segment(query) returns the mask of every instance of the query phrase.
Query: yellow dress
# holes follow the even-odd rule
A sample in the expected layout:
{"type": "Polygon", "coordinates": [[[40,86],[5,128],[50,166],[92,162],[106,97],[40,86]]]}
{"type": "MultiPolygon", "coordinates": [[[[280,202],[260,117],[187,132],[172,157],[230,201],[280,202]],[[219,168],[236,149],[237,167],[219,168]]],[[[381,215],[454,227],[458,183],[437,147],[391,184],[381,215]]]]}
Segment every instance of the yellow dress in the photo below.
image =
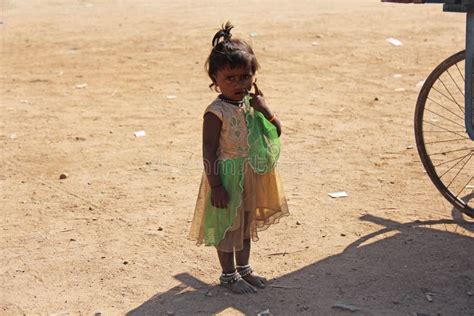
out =
{"type": "MultiPolygon", "coordinates": [[[[223,239],[211,242],[205,238],[204,221],[206,210],[210,204],[210,187],[205,173],[203,173],[199,190],[189,237],[198,244],[215,245],[218,250],[228,252],[243,250],[243,240],[251,238],[254,242],[258,240],[257,232],[267,229],[270,225],[278,222],[281,217],[289,215],[288,207],[278,173],[275,169],[263,174],[259,174],[254,171],[248,162],[244,162],[243,172],[243,187],[241,200],[231,224],[226,230],[223,239]]],[[[244,159],[248,156],[247,127],[243,108],[224,101],[218,98],[207,107],[204,114],[211,112],[221,120],[222,124],[220,138],[217,153],[219,161],[223,161],[242,158],[244,159]]],[[[223,213],[228,210],[222,209],[223,213]]]]}

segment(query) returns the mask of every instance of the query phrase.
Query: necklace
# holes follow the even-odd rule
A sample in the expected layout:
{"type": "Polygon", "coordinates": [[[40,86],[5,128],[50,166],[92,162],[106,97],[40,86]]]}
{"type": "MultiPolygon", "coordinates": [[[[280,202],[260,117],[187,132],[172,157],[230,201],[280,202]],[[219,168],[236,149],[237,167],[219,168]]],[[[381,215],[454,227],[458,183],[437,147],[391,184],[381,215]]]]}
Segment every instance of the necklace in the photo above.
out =
{"type": "Polygon", "coordinates": [[[244,101],[242,100],[239,101],[235,100],[230,100],[226,98],[221,95],[219,95],[219,98],[223,101],[231,104],[234,105],[241,107],[244,103],[244,101]]]}

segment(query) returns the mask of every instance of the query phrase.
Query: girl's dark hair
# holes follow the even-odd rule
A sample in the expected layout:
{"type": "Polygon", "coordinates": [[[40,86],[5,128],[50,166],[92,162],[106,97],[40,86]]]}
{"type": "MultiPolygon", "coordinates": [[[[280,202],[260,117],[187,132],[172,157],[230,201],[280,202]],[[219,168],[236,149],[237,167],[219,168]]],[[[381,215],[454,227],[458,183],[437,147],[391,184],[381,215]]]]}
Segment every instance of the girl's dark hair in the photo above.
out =
{"type": "Polygon", "coordinates": [[[212,43],[213,48],[206,62],[205,66],[209,76],[213,83],[209,87],[214,86],[215,76],[218,70],[230,66],[230,68],[251,67],[253,75],[259,69],[259,65],[255,55],[250,45],[244,41],[237,39],[232,39],[231,29],[232,30],[233,26],[229,21],[213,36],[212,43]]]}

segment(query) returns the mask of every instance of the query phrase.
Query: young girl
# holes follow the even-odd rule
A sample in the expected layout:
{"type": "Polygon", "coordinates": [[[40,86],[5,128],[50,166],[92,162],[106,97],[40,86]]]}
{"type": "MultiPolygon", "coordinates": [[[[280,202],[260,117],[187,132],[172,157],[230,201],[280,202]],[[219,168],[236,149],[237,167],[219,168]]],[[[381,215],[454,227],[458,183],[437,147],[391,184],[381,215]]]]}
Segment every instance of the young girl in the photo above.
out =
{"type": "Polygon", "coordinates": [[[266,279],[255,273],[249,265],[251,241],[258,241],[257,231],[264,230],[288,213],[288,208],[277,173],[274,168],[279,155],[281,127],[279,120],[266,104],[262,92],[257,88],[255,75],[259,65],[252,49],[246,42],[231,38],[232,25],[228,22],[215,35],[212,41],[213,48],[206,62],[207,71],[218,96],[205,110],[203,126],[203,156],[205,173],[203,174],[191,229],[190,239],[196,240],[198,245],[215,246],[222,269],[220,283],[235,293],[255,293],[257,288],[265,288],[266,279]],[[253,86],[255,93],[249,93],[253,86]]]}

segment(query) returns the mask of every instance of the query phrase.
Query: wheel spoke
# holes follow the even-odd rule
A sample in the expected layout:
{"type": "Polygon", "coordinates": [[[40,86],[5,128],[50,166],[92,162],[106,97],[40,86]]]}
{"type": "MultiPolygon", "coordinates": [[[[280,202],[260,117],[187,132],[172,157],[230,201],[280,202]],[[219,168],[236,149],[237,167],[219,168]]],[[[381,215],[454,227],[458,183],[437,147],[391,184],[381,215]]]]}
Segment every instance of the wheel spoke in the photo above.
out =
{"type": "Polygon", "coordinates": [[[447,155],[445,154],[456,152],[468,150],[472,151],[472,148],[465,148],[461,149],[453,150],[449,151],[439,152],[431,154],[430,155],[430,156],[443,155],[447,155]]]}
{"type": "Polygon", "coordinates": [[[448,173],[455,167],[460,163],[467,157],[472,154],[470,153],[466,155],[461,157],[461,159],[455,164],[450,168],[442,174],[439,177],[441,178],[448,173]]]}
{"type": "Polygon", "coordinates": [[[462,170],[464,169],[465,165],[469,162],[472,157],[472,154],[471,154],[460,170],[459,170],[455,176],[447,186],[448,189],[450,186],[457,177],[462,170]]]}
{"type": "MultiPolygon", "coordinates": [[[[463,97],[464,99],[464,92],[459,86],[452,76],[448,68],[447,72],[449,76],[463,97]]],[[[464,82],[464,77],[463,79],[463,84],[464,82]]],[[[457,67],[457,64],[456,65],[457,67]]],[[[459,71],[459,68],[458,69],[459,71]]]]}
{"type": "MultiPolygon", "coordinates": [[[[428,96],[428,100],[429,100],[439,106],[455,116],[463,121],[464,119],[465,118],[459,115],[460,114],[455,113],[449,109],[441,105],[441,104],[434,100],[429,97],[428,96]]],[[[432,113],[436,114],[438,114],[433,111],[429,111],[432,113]]]]}
{"type": "Polygon", "coordinates": [[[434,164],[434,167],[438,167],[445,164],[458,160],[462,160],[467,157],[467,156],[471,154],[472,153],[469,153],[463,156],[460,156],[456,158],[437,164],[434,164]]]}
{"type": "Polygon", "coordinates": [[[464,186],[458,193],[456,196],[456,197],[460,197],[459,196],[464,190],[471,182],[473,180],[474,176],[469,179],[469,180],[464,186]]]}
{"type": "Polygon", "coordinates": [[[443,80],[442,81],[440,77],[438,80],[442,83],[443,86],[450,96],[452,101],[456,104],[463,114],[464,112],[463,107],[458,103],[460,102],[457,102],[456,98],[455,98],[447,87],[443,80]]]}
{"type": "Polygon", "coordinates": [[[426,111],[438,116],[445,119],[446,120],[456,125],[464,128],[464,125],[461,124],[451,119],[445,117],[439,114],[438,113],[426,108],[425,109],[426,111]]]}
{"type": "Polygon", "coordinates": [[[460,111],[464,114],[464,110],[462,108],[456,101],[451,99],[439,90],[433,86],[433,90],[437,92],[441,95],[443,96],[448,100],[455,104],[456,104],[460,111]]]}
{"type": "Polygon", "coordinates": [[[425,144],[427,145],[443,143],[450,142],[455,142],[464,141],[470,138],[464,137],[462,138],[456,138],[443,140],[430,142],[426,142],[425,144]]]}
{"type": "MultiPolygon", "coordinates": [[[[455,134],[455,135],[463,137],[467,139],[468,137],[467,138],[464,134],[460,134],[457,132],[449,130],[448,129],[438,125],[431,122],[423,121],[426,123],[439,128],[443,130],[444,131],[431,131],[434,132],[447,132],[455,134]]],[[[459,133],[463,133],[465,132],[461,132],[459,133]]]]}

